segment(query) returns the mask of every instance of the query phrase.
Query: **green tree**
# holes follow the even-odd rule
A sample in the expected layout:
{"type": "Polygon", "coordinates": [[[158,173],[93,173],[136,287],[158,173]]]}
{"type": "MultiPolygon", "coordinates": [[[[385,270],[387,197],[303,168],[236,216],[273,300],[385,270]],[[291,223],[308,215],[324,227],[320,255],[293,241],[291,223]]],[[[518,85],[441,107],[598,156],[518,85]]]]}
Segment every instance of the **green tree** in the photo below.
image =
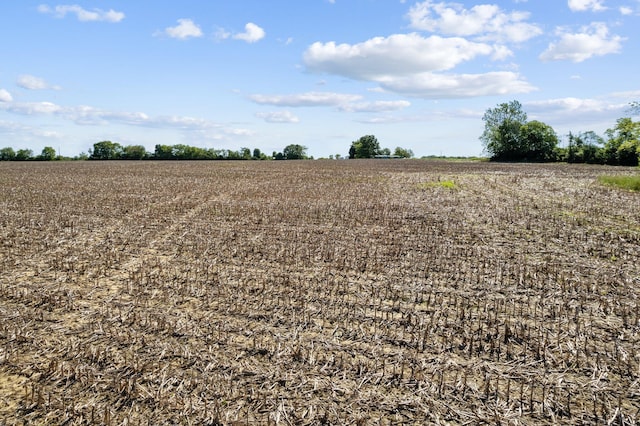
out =
{"type": "Polygon", "coordinates": [[[628,166],[636,166],[639,164],[640,148],[640,122],[636,122],[627,117],[617,120],[616,125],[613,129],[606,129],[607,140],[604,149],[605,162],[609,164],[614,164],[628,166]]]}
{"type": "Polygon", "coordinates": [[[38,157],[39,160],[46,161],[52,161],[56,159],[56,152],[54,148],[50,147],[46,146],[48,147],[44,147],[41,153],[38,157]]]}
{"type": "Polygon", "coordinates": [[[555,160],[555,149],[558,143],[558,138],[552,127],[539,121],[535,120],[524,124],[520,127],[520,139],[519,143],[522,157],[523,160],[540,162],[551,161],[555,160]]]}
{"type": "Polygon", "coordinates": [[[9,147],[5,147],[5,148],[0,149],[0,161],[11,161],[15,160],[16,156],[16,154],[13,148],[9,147]]]}
{"type": "Polygon", "coordinates": [[[126,160],[142,160],[147,158],[148,154],[144,146],[140,145],[128,145],[123,148],[122,158],[126,160]]]}
{"type": "Polygon", "coordinates": [[[241,147],[239,153],[241,158],[246,160],[250,160],[252,157],[251,151],[249,148],[245,147],[241,147]]]}
{"type": "Polygon", "coordinates": [[[284,149],[282,153],[285,159],[290,160],[294,160],[305,159],[307,158],[306,153],[307,147],[297,144],[290,144],[292,145],[287,145],[284,149]]]}
{"type": "Polygon", "coordinates": [[[30,149],[19,149],[16,154],[15,159],[15,160],[20,161],[24,161],[29,160],[33,158],[33,151],[30,149]]]}
{"type": "Polygon", "coordinates": [[[349,159],[372,158],[381,153],[381,149],[379,143],[377,139],[374,135],[365,135],[360,138],[356,141],[352,142],[349,152],[349,159]]]}
{"type": "Polygon", "coordinates": [[[567,155],[567,162],[572,163],[586,163],[595,164],[603,162],[603,149],[604,139],[592,131],[577,133],[576,135],[569,133],[569,143],[567,155]]]}
{"type": "Polygon", "coordinates": [[[400,147],[396,147],[393,155],[398,157],[405,158],[412,158],[415,156],[414,155],[413,151],[409,149],[405,149],[400,147]]]}
{"type": "Polygon", "coordinates": [[[91,159],[98,160],[114,160],[122,158],[123,149],[121,145],[117,143],[110,141],[101,141],[103,142],[93,143],[93,151],[91,155],[91,159]]]}
{"type": "Polygon", "coordinates": [[[484,131],[480,138],[484,146],[485,150],[490,156],[492,160],[505,161],[517,161],[523,159],[523,148],[521,144],[521,128],[527,121],[527,114],[523,111],[520,102],[514,100],[508,103],[503,103],[494,108],[488,109],[483,116],[485,127],[484,131]]]}
{"type": "Polygon", "coordinates": [[[160,160],[169,160],[174,159],[173,151],[173,147],[169,145],[157,144],[155,146],[154,154],[154,158],[160,160]]]}

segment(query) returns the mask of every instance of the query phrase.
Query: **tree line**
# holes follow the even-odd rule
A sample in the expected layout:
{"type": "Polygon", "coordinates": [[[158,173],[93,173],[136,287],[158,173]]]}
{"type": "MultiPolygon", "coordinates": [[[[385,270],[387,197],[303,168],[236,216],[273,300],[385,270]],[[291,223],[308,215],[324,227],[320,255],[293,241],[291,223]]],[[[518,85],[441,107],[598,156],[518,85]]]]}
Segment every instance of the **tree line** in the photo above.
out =
{"type": "MultiPolygon", "coordinates": [[[[547,124],[536,120],[530,121],[520,102],[515,100],[487,109],[483,117],[485,127],[480,139],[491,161],[538,162],[563,162],[637,166],[640,162],[640,122],[628,117],[618,119],[614,127],[607,129],[603,137],[592,131],[569,133],[567,147],[558,147],[559,139],[553,128],[547,124]]],[[[257,148],[252,150],[244,147],[239,150],[204,148],[182,144],[170,145],[156,144],[153,152],[148,152],[143,145],[123,145],[110,141],[102,141],[93,144],[93,149],[74,158],[60,157],[52,147],[45,147],[39,155],[35,155],[31,149],[20,149],[16,151],[10,147],[0,148],[0,161],[22,161],[33,160],[48,161],[65,159],[88,160],[286,160],[314,159],[307,155],[307,147],[297,144],[288,145],[280,152],[274,152],[269,156],[257,148]]],[[[382,148],[375,135],[366,135],[351,143],[348,153],[348,159],[381,158],[414,158],[414,153],[410,150],[397,146],[393,152],[388,148],[382,148]]],[[[632,102],[629,111],[640,115],[640,102],[632,102]]],[[[334,157],[339,160],[342,155],[338,154],[334,157]]]]}
{"type": "MultiPolygon", "coordinates": [[[[93,148],[89,150],[88,154],[81,154],[76,157],[70,158],[57,155],[55,149],[51,147],[45,147],[40,155],[35,155],[31,149],[21,149],[17,151],[10,147],[0,149],[0,161],[18,161],[39,160],[43,161],[64,160],[295,160],[314,159],[307,155],[307,147],[299,144],[289,144],[280,152],[275,151],[269,156],[257,148],[252,150],[245,147],[236,150],[204,148],[182,144],[171,145],[157,144],[153,152],[148,152],[143,145],[130,145],[124,146],[114,141],[102,141],[93,144],[93,148]]],[[[392,152],[389,148],[381,148],[377,138],[372,135],[366,135],[353,142],[349,151],[349,158],[411,158],[415,155],[411,150],[398,147],[392,152]]],[[[342,159],[341,154],[328,157],[332,159],[342,159]]]]}
{"type": "MultiPolygon", "coordinates": [[[[574,163],[604,164],[628,166],[638,166],[640,159],[640,122],[628,117],[618,119],[614,127],[606,130],[604,137],[592,131],[569,133],[567,147],[558,147],[559,140],[557,134],[551,126],[537,120],[529,121],[520,103],[515,100],[510,102],[501,104],[487,110],[482,118],[485,124],[484,132],[480,137],[486,152],[493,161],[551,162],[556,161],[574,163]]],[[[630,107],[630,112],[640,114],[640,103],[634,101],[630,107]]]]}
{"type": "Polygon", "coordinates": [[[31,149],[21,149],[17,151],[10,147],[0,148],[0,161],[30,161],[34,160],[41,161],[66,160],[268,160],[272,159],[281,160],[308,159],[307,152],[307,147],[297,144],[292,144],[285,147],[282,152],[273,152],[271,156],[267,155],[257,148],[252,150],[244,147],[239,150],[204,148],[182,144],[171,145],[157,144],[153,152],[148,152],[143,145],[130,145],[124,146],[116,142],[108,141],[102,141],[93,144],[93,148],[89,150],[89,153],[70,158],[57,155],[55,149],[51,147],[45,147],[39,155],[35,155],[31,149]]]}

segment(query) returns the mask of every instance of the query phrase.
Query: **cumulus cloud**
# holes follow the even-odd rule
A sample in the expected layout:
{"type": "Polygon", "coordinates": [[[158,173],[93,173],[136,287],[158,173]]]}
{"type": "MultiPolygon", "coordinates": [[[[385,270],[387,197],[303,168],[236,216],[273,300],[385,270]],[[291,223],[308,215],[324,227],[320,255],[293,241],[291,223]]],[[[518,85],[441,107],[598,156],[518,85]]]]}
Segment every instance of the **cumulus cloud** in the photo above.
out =
{"type": "Polygon", "coordinates": [[[568,0],[568,4],[569,8],[573,11],[594,11],[594,12],[606,10],[607,8],[603,5],[604,1],[602,0],[568,0]]]}
{"type": "Polygon", "coordinates": [[[491,55],[496,50],[488,44],[471,42],[462,38],[445,38],[437,36],[424,37],[415,33],[397,34],[386,37],[376,37],[358,44],[337,44],[333,42],[324,43],[318,42],[311,45],[304,54],[304,63],[310,71],[336,74],[359,80],[374,80],[391,75],[405,75],[421,72],[439,71],[448,70],[463,62],[471,60],[480,55],[491,55]]]}
{"type": "Polygon", "coordinates": [[[5,102],[5,103],[14,101],[12,96],[8,91],[4,89],[0,89],[0,102],[5,102]]]}
{"type": "Polygon", "coordinates": [[[569,60],[576,63],[584,61],[595,56],[602,56],[620,52],[624,38],[614,35],[610,35],[606,24],[597,22],[585,27],[583,27],[580,32],[574,33],[568,32],[564,29],[558,29],[556,34],[560,37],[558,41],[550,44],[546,50],[540,55],[540,59],[544,61],[561,60],[569,60]]]}
{"type": "Polygon", "coordinates": [[[266,34],[264,30],[256,24],[250,22],[245,25],[245,32],[236,34],[232,38],[245,41],[249,43],[254,43],[264,38],[266,34]]]}
{"type": "Polygon", "coordinates": [[[413,29],[432,32],[437,32],[445,35],[460,36],[464,37],[473,36],[480,40],[491,40],[505,42],[520,43],[542,34],[541,28],[537,25],[526,22],[530,18],[530,13],[521,11],[507,12],[503,11],[499,6],[492,4],[479,4],[467,10],[462,4],[456,3],[436,2],[429,0],[415,4],[410,10],[407,16],[413,29]]]}
{"type": "Polygon", "coordinates": [[[488,56],[494,58],[505,58],[512,54],[509,49],[470,41],[460,37],[446,38],[434,35],[425,38],[417,33],[392,35],[388,37],[378,37],[356,44],[315,43],[308,48],[304,55],[304,61],[307,67],[311,71],[341,75],[352,79],[376,82],[382,89],[405,95],[432,99],[437,98],[453,98],[492,95],[503,95],[529,92],[536,89],[517,74],[510,72],[493,72],[485,74],[449,74],[445,73],[460,64],[480,56],[488,56]]]}
{"type": "Polygon", "coordinates": [[[263,119],[267,122],[272,123],[297,123],[300,121],[299,118],[289,111],[277,111],[275,112],[260,112],[256,114],[257,117],[263,119]]]}
{"type": "Polygon", "coordinates": [[[199,26],[190,19],[178,19],[178,25],[173,27],[169,27],[164,30],[163,34],[169,37],[184,40],[191,38],[195,38],[202,37],[203,33],[199,26]]]}
{"type": "Polygon", "coordinates": [[[328,92],[309,92],[305,93],[288,95],[267,95],[257,94],[248,96],[250,100],[258,104],[288,107],[303,107],[326,106],[337,106],[359,100],[362,98],[360,95],[344,94],[328,92]]]}
{"type": "Polygon", "coordinates": [[[52,7],[45,4],[38,6],[38,12],[45,14],[50,14],[58,18],[63,18],[68,14],[75,14],[78,20],[84,22],[100,21],[113,23],[117,23],[121,21],[125,18],[125,14],[112,9],[107,11],[95,8],[91,10],[87,10],[78,5],[60,5],[52,7]]]}
{"type": "Polygon", "coordinates": [[[51,85],[41,78],[30,75],[20,75],[16,83],[19,87],[30,90],[42,90],[47,89],[60,90],[60,86],[51,85]]]}

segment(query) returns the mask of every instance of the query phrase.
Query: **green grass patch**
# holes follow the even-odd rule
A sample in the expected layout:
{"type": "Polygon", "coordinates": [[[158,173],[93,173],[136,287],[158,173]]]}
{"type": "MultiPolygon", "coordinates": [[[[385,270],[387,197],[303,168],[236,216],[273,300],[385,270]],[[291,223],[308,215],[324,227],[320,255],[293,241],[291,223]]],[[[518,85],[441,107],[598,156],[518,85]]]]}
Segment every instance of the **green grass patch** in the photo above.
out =
{"type": "Polygon", "coordinates": [[[440,180],[442,181],[425,182],[418,184],[418,188],[424,190],[426,189],[437,188],[439,187],[451,190],[456,190],[460,187],[452,180],[440,180]]]}
{"type": "Polygon", "coordinates": [[[633,191],[640,191],[640,175],[626,176],[615,176],[606,175],[598,177],[599,182],[606,185],[633,191]]]}

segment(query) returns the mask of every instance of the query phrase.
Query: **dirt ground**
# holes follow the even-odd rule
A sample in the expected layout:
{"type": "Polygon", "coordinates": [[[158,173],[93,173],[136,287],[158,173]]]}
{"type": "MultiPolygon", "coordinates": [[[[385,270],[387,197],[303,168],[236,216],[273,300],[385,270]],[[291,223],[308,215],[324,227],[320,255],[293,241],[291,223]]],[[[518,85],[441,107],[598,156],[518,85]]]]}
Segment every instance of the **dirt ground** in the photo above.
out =
{"type": "Polygon", "coordinates": [[[561,164],[545,165],[409,160],[222,162],[0,162],[0,424],[99,424],[116,425],[161,424],[635,424],[640,417],[640,194],[599,185],[597,175],[638,173],[637,169],[561,164]]]}

